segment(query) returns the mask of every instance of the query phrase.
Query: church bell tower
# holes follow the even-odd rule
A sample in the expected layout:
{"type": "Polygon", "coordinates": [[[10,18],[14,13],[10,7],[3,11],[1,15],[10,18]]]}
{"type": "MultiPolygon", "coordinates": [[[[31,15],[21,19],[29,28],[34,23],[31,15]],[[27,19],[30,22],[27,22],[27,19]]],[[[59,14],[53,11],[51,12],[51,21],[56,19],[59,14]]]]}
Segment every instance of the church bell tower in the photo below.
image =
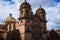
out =
{"type": "Polygon", "coordinates": [[[37,16],[39,16],[41,24],[40,22],[40,26],[42,38],[42,40],[47,40],[47,34],[46,23],[47,23],[46,18],[46,14],[44,9],[40,6],[37,10],[36,13],[37,16]]]}
{"type": "Polygon", "coordinates": [[[32,40],[32,33],[31,35],[32,28],[31,30],[32,24],[32,17],[31,19],[33,12],[32,14],[31,5],[25,0],[21,5],[19,10],[20,12],[19,19],[18,17],[19,21],[19,30],[21,35],[21,39],[24,40],[32,40]]]}
{"type": "Polygon", "coordinates": [[[36,12],[36,16],[37,14],[40,18],[41,22],[41,30],[42,32],[46,31],[46,21],[47,23],[46,18],[46,14],[44,9],[40,6],[37,10],[36,12]]]}

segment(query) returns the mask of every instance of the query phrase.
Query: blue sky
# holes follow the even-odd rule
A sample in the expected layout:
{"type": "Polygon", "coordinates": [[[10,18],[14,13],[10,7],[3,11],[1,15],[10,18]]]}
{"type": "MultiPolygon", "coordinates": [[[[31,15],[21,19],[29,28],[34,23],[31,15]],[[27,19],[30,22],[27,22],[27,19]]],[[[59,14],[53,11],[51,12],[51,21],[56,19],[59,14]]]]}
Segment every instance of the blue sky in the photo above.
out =
{"type": "MultiPolygon", "coordinates": [[[[55,29],[60,29],[60,0],[27,0],[27,3],[28,1],[31,5],[33,13],[35,13],[35,11],[39,8],[40,4],[46,11],[46,18],[48,22],[47,23],[47,28],[48,30],[55,29]]],[[[0,24],[4,22],[3,21],[11,12],[14,18],[15,16],[16,20],[19,16],[19,8],[21,4],[24,0],[0,0],[0,24]]]]}

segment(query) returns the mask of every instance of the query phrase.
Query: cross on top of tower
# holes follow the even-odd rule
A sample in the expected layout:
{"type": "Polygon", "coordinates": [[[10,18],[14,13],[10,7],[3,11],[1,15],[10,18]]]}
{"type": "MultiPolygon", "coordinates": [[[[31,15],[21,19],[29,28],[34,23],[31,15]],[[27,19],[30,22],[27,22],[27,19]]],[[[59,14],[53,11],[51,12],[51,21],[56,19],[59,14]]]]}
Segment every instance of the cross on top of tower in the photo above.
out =
{"type": "Polygon", "coordinates": [[[27,0],[25,0],[25,1],[26,1],[27,0]]]}
{"type": "Polygon", "coordinates": [[[41,8],[42,8],[41,4],[40,7],[41,8]]]}
{"type": "Polygon", "coordinates": [[[26,3],[26,0],[25,1],[26,3]]]}

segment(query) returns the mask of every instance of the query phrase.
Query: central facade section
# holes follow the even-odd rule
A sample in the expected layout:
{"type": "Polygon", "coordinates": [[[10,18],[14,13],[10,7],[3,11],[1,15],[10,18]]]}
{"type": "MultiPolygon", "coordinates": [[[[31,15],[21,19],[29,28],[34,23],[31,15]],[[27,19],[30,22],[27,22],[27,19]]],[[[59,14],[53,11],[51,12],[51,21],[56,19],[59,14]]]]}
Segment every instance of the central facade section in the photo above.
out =
{"type": "Polygon", "coordinates": [[[18,17],[19,21],[19,29],[21,36],[21,40],[47,40],[47,34],[46,31],[47,33],[46,26],[46,14],[44,9],[40,6],[37,10],[35,14],[33,15],[32,9],[30,4],[25,0],[21,5],[19,10],[20,12],[19,19],[18,17]]]}

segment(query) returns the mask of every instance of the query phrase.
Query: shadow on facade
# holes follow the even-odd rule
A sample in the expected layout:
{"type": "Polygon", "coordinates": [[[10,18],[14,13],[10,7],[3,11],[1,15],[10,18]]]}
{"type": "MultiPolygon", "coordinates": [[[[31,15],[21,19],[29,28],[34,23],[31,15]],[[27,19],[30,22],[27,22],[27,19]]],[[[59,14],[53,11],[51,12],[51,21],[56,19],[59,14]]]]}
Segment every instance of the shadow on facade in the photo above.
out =
{"type": "Polygon", "coordinates": [[[20,34],[19,30],[12,30],[14,31],[9,31],[7,34],[7,40],[21,40],[20,34]]]}

